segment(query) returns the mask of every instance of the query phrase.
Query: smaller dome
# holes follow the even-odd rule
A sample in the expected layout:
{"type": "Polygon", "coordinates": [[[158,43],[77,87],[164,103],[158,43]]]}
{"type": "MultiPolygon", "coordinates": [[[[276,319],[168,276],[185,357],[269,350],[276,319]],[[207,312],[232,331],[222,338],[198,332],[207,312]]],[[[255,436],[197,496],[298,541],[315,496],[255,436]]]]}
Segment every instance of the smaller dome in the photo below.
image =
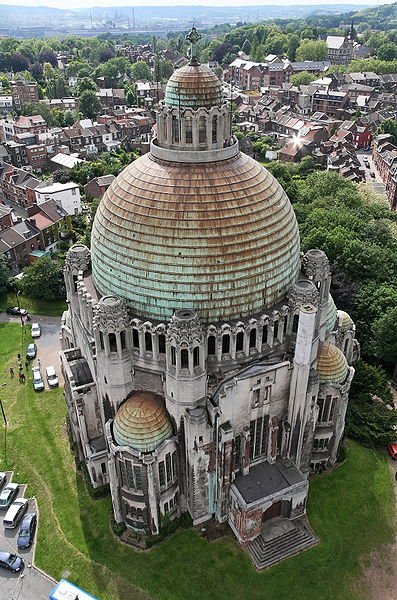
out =
{"type": "Polygon", "coordinates": [[[183,108],[189,108],[196,110],[202,107],[209,109],[214,106],[218,106],[223,104],[221,83],[216,75],[206,66],[199,64],[188,64],[176,70],[171,76],[166,86],[165,97],[165,104],[170,107],[183,108]]]}
{"type": "Polygon", "coordinates": [[[330,293],[328,297],[327,312],[327,323],[326,328],[328,332],[332,332],[335,328],[337,317],[337,311],[336,306],[332,297],[330,293]]]}
{"type": "Polygon", "coordinates": [[[154,450],[163,442],[172,435],[172,426],[165,409],[162,404],[160,397],[151,392],[136,392],[123,403],[116,414],[113,425],[113,434],[116,444],[120,446],[127,446],[135,450],[143,452],[150,452],[154,450]]]}
{"type": "Polygon", "coordinates": [[[337,314],[338,314],[339,326],[340,331],[344,334],[352,329],[354,325],[353,321],[348,313],[344,311],[338,309],[337,314]]]}
{"type": "Polygon", "coordinates": [[[321,344],[317,359],[317,369],[320,379],[320,383],[331,383],[342,384],[346,379],[348,371],[348,366],[347,361],[342,351],[331,343],[326,342],[321,344]]]}

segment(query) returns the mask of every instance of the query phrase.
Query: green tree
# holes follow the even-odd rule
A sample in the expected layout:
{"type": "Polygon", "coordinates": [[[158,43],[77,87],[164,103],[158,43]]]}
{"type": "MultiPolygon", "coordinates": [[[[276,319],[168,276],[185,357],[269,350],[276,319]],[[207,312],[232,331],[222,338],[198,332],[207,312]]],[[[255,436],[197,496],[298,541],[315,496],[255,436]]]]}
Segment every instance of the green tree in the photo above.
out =
{"type": "Polygon", "coordinates": [[[63,276],[63,265],[60,261],[51,259],[50,257],[42,257],[32,265],[23,269],[24,276],[20,282],[21,291],[26,295],[33,298],[41,298],[47,300],[52,300],[66,297],[63,276]]]}
{"type": "Polygon", "coordinates": [[[307,85],[309,84],[316,79],[316,76],[306,71],[302,71],[291,76],[290,80],[293,85],[298,86],[303,85],[307,85]]]}
{"type": "Polygon", "coordinates": [[[392,137],[392,142],[393,144],[397,144],[397,121],[393,119],[386,119],[386,120],[382,122],[380,126],[378,127],[377,132],[379,134],[390,134],[392,137]]]}
{"type": "Polygon", "coordinates": [[[79,109],[84,117],[91,118],[95,118],[101,111],[101,104],[99,99],[94,91],[90,90],[84,90],[79,96],[79,109]]]}
{"type": "Polygon", "coordinates": [[[1,254],[3,255],[0,255],[0,294],[2,294],[6,292],[8,286],[8,282],[10,274],[9,265],[8,267],[8,262],[5,255],[1,254]]]}
{"type": "Polygon", "coordinates": [[[300,39],[298,35],[293,33],[289,35],[288,46],[287,54],[290,61],[295,61],[296,59],[296,55],[297,47],[298,49],[300,43],[300,39]]]}
{"type": "Polygon", "coordinates": [[[244,44],[243,42],[242,48],[241,48],[244,53],[249,56],[251,51],[251,42],[248,40],[250,39],[245,39],[244,44]]]}
{"type": "Polygon", "coordinates": [[[308,40],[307,39],[302,41],[296,51],[296,58],[298,61],[313,60],[326,60],[328,54],[328,50],[326,42],[322,41],[308,40]]]}
{"type": "Polygon", "coordinates": [[[385,61],[389,61],[393,60],[397,58],[397,45],[394,43],[390,42],[388,43],[382,44],[378,49],[376,53],[378,58],[381,60],[385,61]]]}
{"type": "Polygon", "coordinates": [[[346,434],[369,446],[383,446],[395,440],[395,429],[397,425],[397,411],[391,409],[392,397],[385,372],[379,367],[372,366],[361,360],[355,364],[356,370],[350,392],[350,400],[348,406],[346,422],[346,434]]]}
{"type": "Polygon", "coordinates": [[[134,81],[143,80],[147,80],[152,81],[152,73],[149,67],[145,61],[140,60],[132,64],[131,69],[131,77],[134,81]]]}
{"type": "Polygon", "coordinates": [[[374,345],[374,354],[382,360],[387,365],[393,368],[397,361],[397,307],[394,307],[381,316],[373,325],[374,345]]]}

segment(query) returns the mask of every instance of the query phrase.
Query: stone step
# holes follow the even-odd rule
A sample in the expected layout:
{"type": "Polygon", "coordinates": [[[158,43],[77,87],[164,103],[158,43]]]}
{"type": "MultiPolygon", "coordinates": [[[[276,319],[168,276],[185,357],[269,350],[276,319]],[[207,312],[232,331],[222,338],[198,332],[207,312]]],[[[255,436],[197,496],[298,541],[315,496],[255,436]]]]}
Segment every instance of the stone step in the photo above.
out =
{"type": "Polygon", "coordinates": [[[246,548],[257,569],[263,569],[279,562],[309,548],[318,542],[318,539],[308,525],[302,520],[298,520],[294,522],[294,530],[272,540],[267,541],[260,535],[248,544],[246,548]]]}

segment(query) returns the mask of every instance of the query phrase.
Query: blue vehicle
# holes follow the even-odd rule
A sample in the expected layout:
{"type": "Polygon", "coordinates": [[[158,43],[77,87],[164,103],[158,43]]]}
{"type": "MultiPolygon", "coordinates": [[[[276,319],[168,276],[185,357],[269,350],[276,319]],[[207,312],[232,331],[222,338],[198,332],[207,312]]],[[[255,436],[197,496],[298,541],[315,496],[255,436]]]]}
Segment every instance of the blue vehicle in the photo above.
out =
{"type": "Polygon", "coordinates": [[[24,566],[24,562],[22,558],[17,555],[8,552],[0,551],[0,566],[14,573],[18,572],[22,570],[24,566]]]}
{"type": "Polygon", "coordinates": [[[98,600],[91,595],[70,582],[63,578],[53,589],[50,593],[49,600],[66,600],[66,598],[78,598],[78,600],[98,600]]]}
{"type": "Polygon", "coordinates": [[[35,513],[27,513],[23,519],[21,526],[18,533],[17,544],[18,549],[26,549],[30,547],[33,542],[37,523],[37,517],[35,513]]]}

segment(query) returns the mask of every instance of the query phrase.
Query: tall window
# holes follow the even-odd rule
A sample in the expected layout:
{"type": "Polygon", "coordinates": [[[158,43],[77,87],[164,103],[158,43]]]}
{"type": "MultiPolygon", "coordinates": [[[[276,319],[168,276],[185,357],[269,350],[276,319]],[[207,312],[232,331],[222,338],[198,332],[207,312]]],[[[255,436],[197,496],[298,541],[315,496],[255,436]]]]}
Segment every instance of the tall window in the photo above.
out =
{"type": "Polygon", "coordinates": [[[199,118],[199,144],[205,144],[206,142],[206,123],[204,115],[199,118]]]}
{"type": "Polygon", "coordinates": [[[250,422],[250,455],[251,461],[265,454],[267,449],[268,425],[268,417],[259,417],[259,418],[250,422]]]}
{"type": "Polygon", "coordinates": [[[166,351],[166,342],[165,335],[163,334],[159,334],[158,339],[158,349],[160,354],[164,354],[166,351]]]}
{"type": "Polygon", "coordinates": [[[174,367],[176,364],[176,348],[173,346],[171,346],[171,363],[174,367]]]}
{"type": "Polygon", "coordinates": [[[297,333],[298,329],[299,319],[299,314],[295,314],[293,318],[292,334],[293,333],[297,333]]]}
{"type": "Polygon", "coordinates": [[[321,398],[317,398],[317,404],[319,409],[318,418],[319,422],[327,423],[332,421],[334,417],[337,399],[332,397],[331,395],[327,395],[325,399],[321,398]]]}
{"type": "Polygon", "coordinates": [[[215,355],[215,336],[212,336],[212,335],[208,337],[208,355],[215,355]]]}
{"type": "Polygon", "coordinates": [[[145,347],[147,352],[152,352],[152,336],[150,332],[145,332],[145,347]]]}
{"type": "Polygon", "coordinates": [[[249,339],[249,347],[251,348],[255,348],[256,346],[256,338],[257,334],[256,329],[251,329],[249,339]]]}
{"type": "Polygon", "coordinates": [[[109,340],[110,352],[117,352],[117,347],[116,334],[114,333],[109,333],[109,340]]]}
{"type": "Polygon", "coordinates": [[[175,117],[177,116],[172,116],[172,139],[173,143],[179,143],[180,139],[179,132],[179,120],[175,117]]]}
{"type": "Polygon", "coordinates": [[[226,334],[222,336],[222,354],[229,354],[230,350],[230,335],[228,334],[226,334]]]}
{"type": "Polygon", "coordinates": [[[186,144],[192,144],[193,140],[192,133],[192,121],[191,117],[186,117],[185,122],[185,130],[186,140],[186,144]]]}
{"type": "Polygon", "coordinates": [[[199,348],[197,345],[193,350],[193,365],[194,367],[198,367],[200,365],[199,348]]]}
{"type": "Polygon", "coordinates": [[[177,475],[177,467],[176,450],[172,453],[167,453],[164,460],[159,462],[158,468],[159,470],[159,477],[160,487],[165,487],[172,483],[176,479],[177,475]]]}
{"type": "Polygon", "coordinates": [[[244,333],[240,331],[240,332],[237,333],[236,340],[236,351],[238,352],[243,351],[244,347],[244,333]]]}
{"type": "Polygon", "coordinates": [[[278,338],[279,326],[279,322],[278,320],[274,322],[274,340],[275,342],[278,338]]]}
{"type": "Polygon", "coordinates": [[[213,116],[212,121],[212,143],[216,143],[217,141],[217,137],[218,121],[217,116],[213,116]]]}
{"type": "Polygon", "coordinates": [[[134,328],[132,331],[133,343],[133,347],[139,349],[139,335],[138,330],[134,328]]]}
{"type": "Polygon", "coordinates": [[[184,369],[188,369],[189,367],[189,359],[188,350],[186,349],[182,349],[181,352],[181,368],[184,369]]]}
{"type": "Polygon", "coordinates": [[[123,487],[134,490],[142,490],[142,467],[139,465],[134,465],[130,460],[126,460],[120,463],[122,479],[122,483],[123,487]]]}

